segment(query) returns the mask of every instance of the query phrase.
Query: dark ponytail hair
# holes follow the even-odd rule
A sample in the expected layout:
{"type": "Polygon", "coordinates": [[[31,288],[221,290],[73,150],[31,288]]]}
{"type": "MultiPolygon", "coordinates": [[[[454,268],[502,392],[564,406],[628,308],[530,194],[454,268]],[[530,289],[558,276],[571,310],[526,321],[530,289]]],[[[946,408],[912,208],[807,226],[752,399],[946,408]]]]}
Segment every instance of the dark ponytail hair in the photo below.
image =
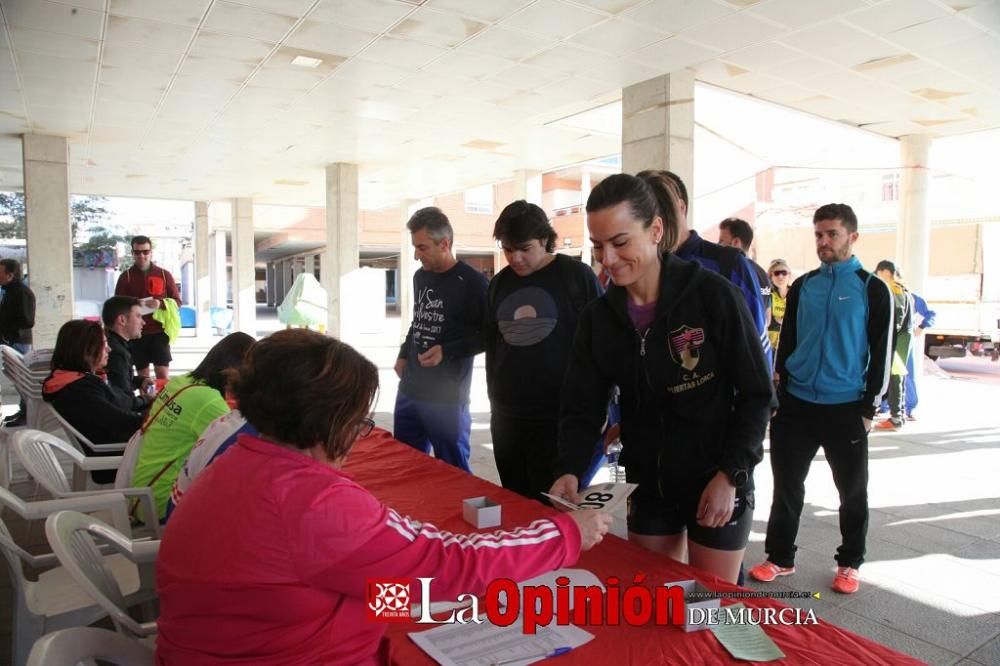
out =
{"type": "Polygon", "coordinates": [[[626,174],[615,174],[604,179],[593,189],[587,201],[586,210],[589,213],[612,207],[624,202],[628,203],[634,217],[641,221],[644,229],[648,229],[652,224],[654,218],[658,216],[662,219],[664,232],[659,244],[661,254],[673,250],[679,236],[678,222],[673,195],[665,179],[656,171],[643,171],[637,176],[626,174]]]}

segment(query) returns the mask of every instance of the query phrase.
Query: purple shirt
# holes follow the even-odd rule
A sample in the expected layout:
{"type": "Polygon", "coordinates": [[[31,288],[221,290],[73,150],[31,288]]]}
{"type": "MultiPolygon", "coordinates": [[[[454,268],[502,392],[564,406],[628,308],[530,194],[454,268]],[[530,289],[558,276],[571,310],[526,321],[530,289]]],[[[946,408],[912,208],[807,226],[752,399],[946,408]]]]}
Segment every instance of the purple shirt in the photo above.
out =
{"type": "Polygon", "coordinates": [[[642,333],[649,329],[655,319],[656,301],[645,305],[636,305],[629,299],[627,304],[628,314],[636,330],[642,333]]]}

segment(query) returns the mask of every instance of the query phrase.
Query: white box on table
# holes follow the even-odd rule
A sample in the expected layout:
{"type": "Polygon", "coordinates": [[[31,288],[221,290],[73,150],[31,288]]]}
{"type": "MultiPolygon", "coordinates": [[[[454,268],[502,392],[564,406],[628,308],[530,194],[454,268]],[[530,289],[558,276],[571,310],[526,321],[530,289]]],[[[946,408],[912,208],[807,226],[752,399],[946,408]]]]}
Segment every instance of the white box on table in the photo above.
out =
{"type": "Polygon", "coordinates": [[[484,496],[464,499],[463,502],[463,516],[466,522],[479,529],[498,526],[501,524],[501,506],[496,502],[484,496]]]}
{"type": "MultiPolygon", "coordinates": [[[[685,623],[683,627],[685,632],[699,631],[708,628],[708,624],[704,622],[690,623],[691,615],[688,611],[693,608],[707,610],[720,608],[720,598],[707,596],[714,592],[695,580],[681,580],[664,584],[669,587],[678,586],[684,590],[685,604],[685,623]]],[[[707,611],[704,616],[708,615],[707,611]]]]}

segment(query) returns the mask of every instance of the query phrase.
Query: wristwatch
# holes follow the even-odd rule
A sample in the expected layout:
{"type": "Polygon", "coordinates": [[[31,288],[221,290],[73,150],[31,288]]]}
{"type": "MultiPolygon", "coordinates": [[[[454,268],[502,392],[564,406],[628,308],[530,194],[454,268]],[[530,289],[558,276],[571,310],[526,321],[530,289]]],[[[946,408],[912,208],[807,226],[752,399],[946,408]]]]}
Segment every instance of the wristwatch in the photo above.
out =
{"type": "Polygon", "coordinates": [[[745,487],[749,480],[749,475],[746,469],[740,468],[725,468],[723,470],[726,474],[731,484],[738,490],[745,487]]]}

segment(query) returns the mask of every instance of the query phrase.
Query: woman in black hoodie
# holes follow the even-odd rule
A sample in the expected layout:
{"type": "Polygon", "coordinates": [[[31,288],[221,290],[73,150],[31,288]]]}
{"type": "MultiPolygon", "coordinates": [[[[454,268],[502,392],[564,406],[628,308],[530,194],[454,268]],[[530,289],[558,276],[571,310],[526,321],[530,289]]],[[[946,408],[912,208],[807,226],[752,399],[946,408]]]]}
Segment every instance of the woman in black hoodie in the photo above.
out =
{"type": "Polygon", "coordinates": [[[590,461],[592,445],[600,432],[610,391],[615,384],[620,388],[622,459],[629,481],[640,485],[631,498],[628,521],[630,541],[735,582],[752,524],[753,468],[762,459],[762,443],[773,399],[770,375],[754,325],[741,293],[723,277],[669,254],[678,236],[679,222],[669,186],[661,176],[652,171],[639,177],[623,174],[608,177],[593,190],[587,202],[588,227],[596,258],[608,270],[613,285],[582,312],[562,390],[559,450],[553,494],[578,502],[579,479],[590,461]]]}
{"type": "MultiPolygon", "coordinates": [[[[132,404],[110,388],[102,375],[109,349],[103,328],[99,322],[83,320],[71,320],[60,327],[51,361],[52,372],[43,383],[43,397],[67,421],[94,444],[126,442],[142,424],[143,414],[132,409],[132,404]]],[[[93,472],[94,482],[103,483],[114,482],[115,471],[93,472]]],[[[103,453],[87,450],[87,455],[119,455],[111,451],[103,453]]]]}

